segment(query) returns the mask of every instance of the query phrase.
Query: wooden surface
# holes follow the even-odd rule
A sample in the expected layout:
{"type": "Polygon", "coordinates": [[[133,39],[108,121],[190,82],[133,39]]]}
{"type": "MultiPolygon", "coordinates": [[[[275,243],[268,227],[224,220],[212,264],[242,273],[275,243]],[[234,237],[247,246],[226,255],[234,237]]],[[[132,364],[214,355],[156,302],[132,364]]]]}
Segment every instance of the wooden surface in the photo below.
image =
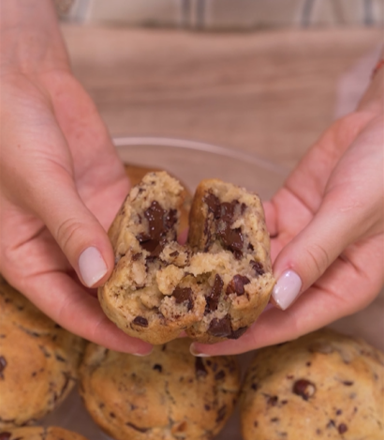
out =
{"type": "Polygon", "coordinates": [[[197,33],[172,30],[127,29],[64,25],[63,31],[69,50],[75,74],[89,92],[113,135],[156,135],[206,141],[216,144],[257,153],[272,161],[292,168],[308,147],[330,123],[334,116],[337,84],[341,76],[356,63],[358,59],[380,43],[382,36],[380,29],[357,28],[318,30],[288,30],[248,33],[197,33]]]}

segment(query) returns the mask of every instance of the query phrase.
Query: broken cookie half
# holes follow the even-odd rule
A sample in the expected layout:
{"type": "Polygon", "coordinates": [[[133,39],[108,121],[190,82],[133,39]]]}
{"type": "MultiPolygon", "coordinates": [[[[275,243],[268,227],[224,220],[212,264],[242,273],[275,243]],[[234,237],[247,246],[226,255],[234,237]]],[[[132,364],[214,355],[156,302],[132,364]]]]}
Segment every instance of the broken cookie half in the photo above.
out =
{"type": "Polygon", "coordinates": [[[240,337],[257,318],[267,304],[275,281],[271,269],[269,236],[265,224],[263,209],[258,196],[234,185],[214,179],[202,181],[196,190],[189,217],[189,232],[187,245],[177,243],[177,231],[181,208],[186,192],[180,183],[165,172],[154,172],[146,175],[141,182],[131,190],[114,221],[109,232],[115,255],[115,268],[110,278],[99,290],[98,294],[101,305],[107,316],[128,334],[154,344],[162,344],[176,338],[184,331],[189,337],[200,342],[211,343],[240,337]]]}

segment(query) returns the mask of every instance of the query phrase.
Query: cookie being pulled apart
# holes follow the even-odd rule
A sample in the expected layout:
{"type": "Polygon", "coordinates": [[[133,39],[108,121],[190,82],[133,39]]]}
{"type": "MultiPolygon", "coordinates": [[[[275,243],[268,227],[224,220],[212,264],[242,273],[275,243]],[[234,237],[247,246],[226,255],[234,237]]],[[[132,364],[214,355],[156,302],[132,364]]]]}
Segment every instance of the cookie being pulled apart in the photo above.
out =
{"type": "Polygon", "coordinates": [[[128,334],[154,344],[162,344],[176,338],[183,330],[191,338],[201,342],[212,343],[229,338],[235,339],[241,336],[256,319],[268,303],[274,280],[271,269],[269,236],[265,224],[263,209],[258,196],[234,185],[213,179],[201,182],[196,191],[189,216],[189,233],[187,245],[180,245],[177,241],[177,228],[185,191],[178,181],[164,172],[154,172],[146,175],[140,184],[131,190],[110,229],[109,234],[115,254],[116,265],[110,278],[99,290],[99,300],[106,315],[128,334]]]}

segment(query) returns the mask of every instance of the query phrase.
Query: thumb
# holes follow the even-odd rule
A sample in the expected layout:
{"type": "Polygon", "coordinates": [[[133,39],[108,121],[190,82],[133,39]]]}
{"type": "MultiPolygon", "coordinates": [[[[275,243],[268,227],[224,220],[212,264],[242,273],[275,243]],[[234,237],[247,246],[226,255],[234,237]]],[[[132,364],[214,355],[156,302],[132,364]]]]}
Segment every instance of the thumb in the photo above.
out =
{"type": "Polygon", "coordinates": [[[326,197],[311,222],[293,239],[285,246],[277,257],[274,264],[274,271],[277,281],[272,293],[272,302],[281,309],[285,310],[306,290],[322,276],[327,269],[343,252],[349,245],[357,240],[362,233],[362,222],[359,215],[355,216],[345,204],[339,203],[341,194],[331,194],[326,197]]]}
{"type": "Polygon", "coordinates": [[[70,173],[60,166],[54,164],[49,166],[49,170],[40,173],[38,178],[33,185],[29,199],[29,205],[45,224],[78,275],[83,284],[90,287],[100,284],[110,273],[114,265],[113,251],[106,232],[95,217],[84,204],[79,195],[74,181],[70,173]]]}

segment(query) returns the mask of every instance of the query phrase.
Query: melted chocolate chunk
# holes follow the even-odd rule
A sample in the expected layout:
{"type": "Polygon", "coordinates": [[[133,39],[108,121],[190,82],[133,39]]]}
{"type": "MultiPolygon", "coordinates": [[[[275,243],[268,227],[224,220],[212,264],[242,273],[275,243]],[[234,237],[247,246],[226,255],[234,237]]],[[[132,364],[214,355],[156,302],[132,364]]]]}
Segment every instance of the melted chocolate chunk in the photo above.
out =
{"type": "Polygon", "coordinates": [[[159,364],[155,364],[153,367],[154,370],[156,370],[161,373],[162,371],[162,366],[159,364]]]}
{"type": "Polygon", "coordinates": [[[224,405],[218,410],[218,414],[216,419],[216,423],[223,421],[225,419],[227,412],[227,410],[226,405],[224,405]]]}
{"type": "Polygon", "coordinates": [[[1,432],[0,435],[0,440],[8,440],[11,438],[12,434],[9,432],[1,432]]]}
{"type": "Polygon", "coordinates": [[[0,356],[0,379],[4,379],[4,377],[3,373],[7,365],[7,362],[5,358],[3,357],[5,356],[0,356]]]}
{"type": "Polygon", "coordinates": [[[204,198],[204,202],[207,204],[209,212],[213,213],[214,218],[216,219],[220,218],[220,211],[221,213],[220,206],[220,201],[218,197],[211,193],[207,193],[204,198]]]}
{"type": "Polygon", "coordinates": [[[148,209],[143,213],[148,220],[149,228],[148,234],[151,239],[159,241],[162,234],[164,230],[164,225],[163,218],[165,214],[165,211],[157,201],[153,201],[148,209]]]}
{"type": "Polygon", "coordinates": [[[164,223],[165,229],[168,230],[172,228],[177,222],[177,210],[173,209],[172,209],[168,211],[165,216],[164,223]]]}
{"type": "Polygon", "coordinates": [[[243,254],[243,249],[244,241],[242,233],[240,228],[232,229],[226,224],[224,229],[219,230],[218,234],[224,247],[228,248],[234,255],[236,259],[240,259],[243,254]]]}
{"type": "Polygon", "coordinates": [[[194,303],[193,298],[193,292],[191,288],[186,288],[176,287],[172,294],[175,299],[176,304],[179,304],[184,302],[187,301],[188,303],[187,307],[189,312],[193,307],[194,303]]]}
{"type": "Polygon", "coordinates": [[[195,373],[197,378],[202,377],[206,377],[208,373],[206,368],[202,359],[198,357],[196,357],[195,362],[195,373]]]}
{"type": "Polygon", "coordinates": [[[230,335],[227,337],[230,339],[237,339],[239,338],[247,331],[248,327],[241,327],[236,330],[232,331],[230,335]]]}
{"type": "Polygon", "coordinates": [[[208,333],[216,337],[227,337],[232,334],[230,315],[226,315],[221,319],[215,318],[211,321],[208,329],[208,333]]]}
{"type": "Polygon", "coordinates": [[[142,327],[148,327],[148,320],[145,318],[141,316],[137,316],[133,321],[134,324],[139,326],[142,327]]]}
{"type": "Polygon", "coordinates": [[[224,202],[220,205],[220,217],[222,221],[229,225],[231,225],[234,221],[234,219],[236,207],[239,203],[236,199],[230,203],[224,202]]]}
{"type": "Polygon", "coordinates": [[[315,394],[316,390],[316,386],[312,383],[309,381],[305,379],[301,379],[297,381],[296,381],[293,386],[293,392],[297,395],[301,396],[304,400],[307,400],[315,394]]]}
{"type": "Polygon", "coordinates": [[[215,374],[215,380],[220,380],[225,378],[225,374],[224,370],[220,370],[219,372],[215,374]]]}
{"type": "Polygon", "coordinates": [[[234,293],[236,293],[238,297],[239,296],[243,295],[245,293],[244,286],[245,285],[250,283],[250,280],[245,276],[239,275],[239,274],[234,276],[228,285],[226,291],[227,295],[234,293]]]}
{"type": "Polygon", "coordinates": [[[224,284],[224,283],[221,277],[217,274],[216,274],[213,287],[212,288],[209,294],[206,298],[206,304],[205,313],[208,313],[217,310],[220,297],[224,284]]]}
{"type": "Polygon", "coordinates": [[[339,434],[341,434],[345,433],[348,429],[347,425],[343,423],[342,423],[338,426],[338,430],[339,434]]]}
{"type": "MultiPolygon", "coordinates": [[[[144,215],[148,221],[148,234],[140,233],[137,238],[143,248],[150,253],[150,260],[159,256],[165,245],[166,241],[166,235],[169,230],[173,228],[177,221],[177,212],[174,208],[166,212],[157,201],[153,201],[148,209],[144,211],[144,215]]],[[[176,239],[176,231],[174,231],[174,239],[176,239]]]]}
{"type": "Polygon", "coordinates": [[[274,396],[266,395],[265,396],[267,399],[267,404],[271,406],[276,406],[278,402],[278,396],[274,396]]]}
{"type": "Polygon", "coordinates": [[[256,273],[257,276],[260,276],[264,274],[265,272],[262,264],[261,263],[254,260],[253,259],[250,263],[253,269],[256,273]]]}
{"type": "Polygon", "coordinates": [[[135,253],[132,257],[132,261],[136,261],[139,260],[142,255],[142,253],[138,252],[139,253],[135,253]]]}
{"type": "Polygon", "coordinates": [[[150,430],[152,428],[142,428],[135,425],[129,422],[127,422],[126,425],[127,426],[139,432],[144,433],[150,430]]]}

